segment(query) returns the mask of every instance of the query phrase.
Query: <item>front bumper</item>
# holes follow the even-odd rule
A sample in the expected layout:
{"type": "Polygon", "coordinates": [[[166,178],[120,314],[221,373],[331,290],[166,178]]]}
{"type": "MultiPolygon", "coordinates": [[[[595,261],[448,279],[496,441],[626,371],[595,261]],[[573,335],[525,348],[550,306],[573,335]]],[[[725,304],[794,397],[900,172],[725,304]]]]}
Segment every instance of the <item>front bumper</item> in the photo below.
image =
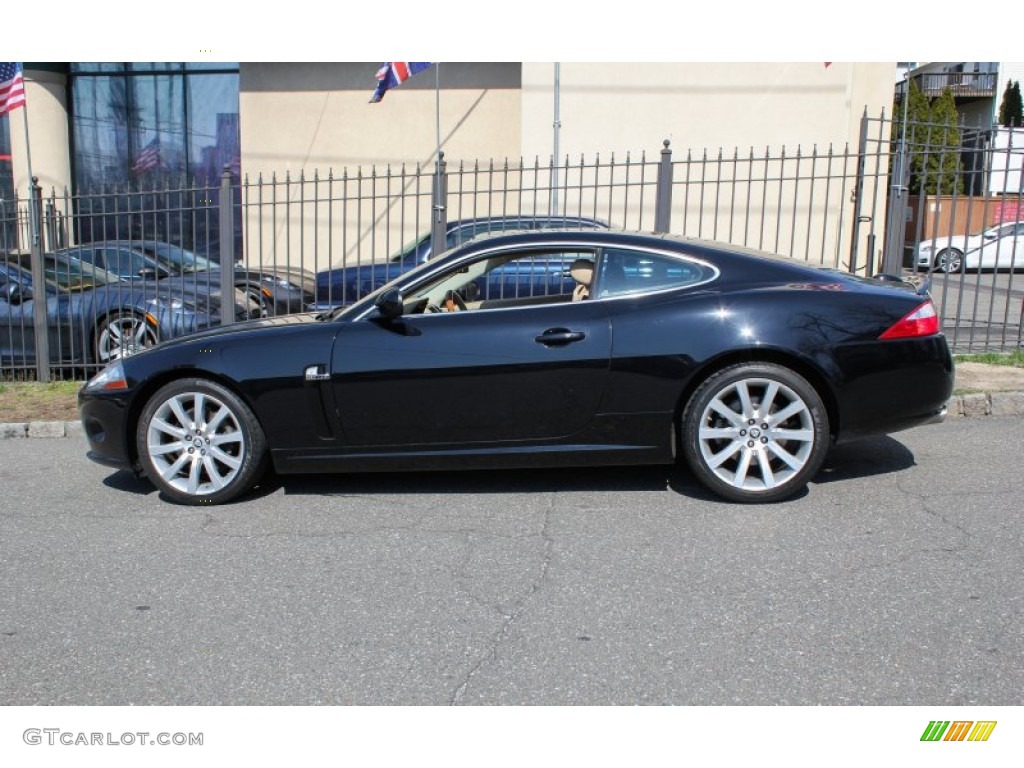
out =
{"type": "Polygon", "coordinates": [[[131,442],[134,437],[127,434],[128,399],[124,395],[105,394],[101,396],[88,393],[83,388],[78,395],[79,412],[88,444],[87,457],[94,462],[110,467],[130,470],[134,468],[134,453],[131,442]]]}

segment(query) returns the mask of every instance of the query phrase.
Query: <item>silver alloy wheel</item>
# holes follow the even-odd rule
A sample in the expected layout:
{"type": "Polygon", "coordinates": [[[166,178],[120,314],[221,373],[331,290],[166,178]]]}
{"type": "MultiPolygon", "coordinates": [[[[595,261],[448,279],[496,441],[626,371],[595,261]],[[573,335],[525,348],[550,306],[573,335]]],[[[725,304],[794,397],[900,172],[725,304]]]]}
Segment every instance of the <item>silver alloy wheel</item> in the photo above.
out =
{"type": "Polygon", "coordinates": [[[947,248],[937,254],[935,262],[936,270],[941,272],[952,273],[956,273],[960,272],[963,266],[963,255],[956,249],[947,248]]]}
{"type": "Polygon", "coordinates": [[[158,343],[156,334],[143,318],[133,314],[115,314],[106,319],[97,334],[96,349],[97,360],[103,364],[135,354],[158,343]]]}
{"type": "Polygon", "coordinates": [[[163,481],[181,493],[197,496],[215,493],[223,489],[237,477],[245,460],[246,440],[238,416],[226,403],[211,394],[195,391],[171,395],[159,405],[148,424],[146,446],[149,460],[163,481]]]}
{"type": "Polygon", "coordinates": [[[243,292],[247,299],[247,307],[248,319],[257,319],[266,317],[271,314],[270,300],[265,296],[259,286],[249,284],[243,288],[243,292]]]}
{"type": "Polygon", "coordinates": [[[734,488],[749,492],[766,492],[778,488],[793,479],[810,461],[815,447],[815,426],[810,407],[791,387],[770,378],[745,378],[726,385],[714,395],[701,413],[698,429],[699,450],[708,470],[722,482],[734,488]]]}

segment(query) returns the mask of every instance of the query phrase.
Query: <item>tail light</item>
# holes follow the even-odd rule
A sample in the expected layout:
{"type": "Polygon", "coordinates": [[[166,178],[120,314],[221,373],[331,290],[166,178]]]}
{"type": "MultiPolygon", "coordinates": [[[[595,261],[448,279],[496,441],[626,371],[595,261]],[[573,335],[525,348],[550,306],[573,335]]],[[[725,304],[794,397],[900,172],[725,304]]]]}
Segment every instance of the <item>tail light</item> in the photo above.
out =
{"type": "Polygon", "coordinates": [[[940,328],[939,320],[934,305],[930,299],[925,301],[883,333],[879,338],[884,339],[912,338],[933,335],[939,332],[940,328]]]}

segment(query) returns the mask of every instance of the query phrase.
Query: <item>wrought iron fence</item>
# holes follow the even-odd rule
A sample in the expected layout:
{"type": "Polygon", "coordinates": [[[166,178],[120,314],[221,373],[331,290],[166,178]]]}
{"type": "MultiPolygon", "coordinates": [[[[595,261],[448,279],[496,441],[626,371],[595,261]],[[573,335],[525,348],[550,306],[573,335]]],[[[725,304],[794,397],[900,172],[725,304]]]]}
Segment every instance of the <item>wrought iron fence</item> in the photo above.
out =
{"type": "MultiPolygon", "coordinates": [[[[481,232],[533,226],[605,227],[677,233],[769,251],[866,276],[882,271],[931,274],[935,298],[952,345],[957,350],[1009,349],[1021,346],[1022,278],[1009,268],[972,267],[970,247],[985,228],[1021,219],[1023,132],[962,129],[962,145],[953,148],[936,140],[938,127],[864,116],[858,146],[675,152],[668,142],[653,157],[645,153],[552,162],[439,162],[421,165],[234,178],[227,169],[217,186],[186,184],[150,189],[107,189],[73,194],[39,190],[0,209],[0,376],[86,376],[114,357],[208,325],[350,302],[406,267],[409,258],[440,251],[481,232]],[[372,262],[390,266],[367,283],[336,290],[323,275],[372,262]],[[929,195],[930,177],[948,156],[955,156],[960,180],[947,195],[929,195]],[[964,245],[960,273],[921,246],[945,242],[948,250],[964,245]]],[[[996,238],[999,258],[1016,253],[1016,232],[996,238]]],[[[1024,232],[1015,263],[1024,267],[1024,232]]]]}

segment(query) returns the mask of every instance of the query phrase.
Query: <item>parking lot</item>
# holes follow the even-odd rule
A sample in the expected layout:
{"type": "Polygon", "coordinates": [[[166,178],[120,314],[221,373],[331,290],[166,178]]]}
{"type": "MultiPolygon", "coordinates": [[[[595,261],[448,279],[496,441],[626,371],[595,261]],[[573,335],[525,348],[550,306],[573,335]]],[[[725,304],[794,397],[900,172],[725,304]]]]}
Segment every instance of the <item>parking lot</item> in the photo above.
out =
{"type": "Polygon", "coordinates": [[[1022,338],[1022,312],[1024,308],[1024,277],[1018,272],[996,272],[989,271],[961,274],[949,274],[933,273],[931,295],[942,318],[944,330],[951,345],[958,351],[979,351],[993,349],[1013,349],[1019,346],[1022,338]]]}
{"type": "Polygon", "coordinates": [[[1020,705],[1024,688],[1024,585],[1019,484],[1022,471],[1019,418],[961,419],[838,448],[806,494],[786,504],[746,507],[719,502],[700,489],[684,469],[640,468],[277,479],[239,503],[207,509],[172,506],[130,475],[89,463],[82,438],[0,440],[0,595],[0,689],[10,705],[245,704],[737,704],[1020,705]]]}

